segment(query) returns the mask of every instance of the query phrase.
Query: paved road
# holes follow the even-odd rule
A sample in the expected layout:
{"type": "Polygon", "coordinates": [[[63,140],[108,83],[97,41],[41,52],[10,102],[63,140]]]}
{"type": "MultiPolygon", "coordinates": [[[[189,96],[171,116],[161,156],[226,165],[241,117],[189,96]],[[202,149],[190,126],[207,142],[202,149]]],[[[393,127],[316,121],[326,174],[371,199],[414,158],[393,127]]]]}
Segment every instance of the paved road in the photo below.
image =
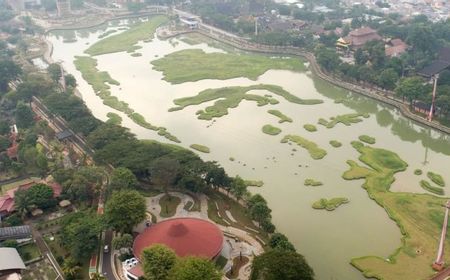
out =
{"type": "Polygon", "coordinates": [[[104,245],[108,245],[110,249],[108,253],[104,253],[102,249],[103,259],[103,261],[101,270],[103,275],[105,276],[107,280],[116,280],[116,279],[113,272],[111,260],[112,244],[113,234],[112,230],[108,230],[105,232],[105,236],[104,245]]]}

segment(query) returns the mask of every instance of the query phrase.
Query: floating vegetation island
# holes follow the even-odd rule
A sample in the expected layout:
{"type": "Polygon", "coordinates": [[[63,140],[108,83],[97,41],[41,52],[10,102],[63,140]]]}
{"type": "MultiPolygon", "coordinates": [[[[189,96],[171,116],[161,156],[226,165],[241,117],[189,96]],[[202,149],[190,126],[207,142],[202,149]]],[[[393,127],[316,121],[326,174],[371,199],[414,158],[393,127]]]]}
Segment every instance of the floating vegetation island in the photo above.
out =
{"type": "Polygon", "coordinates": [[[415,169],[414,172],[415,175],[419,175],[418,176],[423,174],[422,170],[420,169],[415,169]]]}
{"type": "Polygon", "coordinates": [[[171,134],[163,127],[157,127],[147,122],[143,116],[131,109],[127,103],[119,100],[117,97],[111,95],[110,89],[110,85],[120,85],[120,83],[112,78],[107,72],[98,70],[97,65],[97,60],[91,57],[83,56],[76,56],[74,63],[78,71],[80,71],[84,80],[91,85],[96,95],[100,97],[105,105],[124,113],[137,124],[145,128],[152,130],[157,131],[158,135],[162,136],[173,142],[180,143],[177,137],[171,134]]]}
{"type": "Polygon", "coordinates": [[[311,124],[306,124],[302,127],[304,127],[304,129],[310,132],[316,132],[317,130],[316,126],[311,124]]]}
{"type": "Polygon", "coordinates": [[[316,159],[321,159],[326,156],[327,152],[323,149],[321,148],[315,143],[300,136],[296,135],[286,135],[281,141],[281,143],[289,143],[289,141],[291,141],[295,143],[299,146],[306,149],[309,153],[312,158],[318,160],[316,159]]]}
{"type": "Polygon", "coordinates": [[[244,100],[256,102],[258,106],[264,106],[270,104],[274,105],[280,103],[272,97],[271,97],[248,93],[249,91],[256,90],[265,90],[282,97],[288,101],[293,103],[307,105],[320,103],[320,100],[305,100],[297,97],[284,90],[282,87],[273,85],[260,84],[246,87],[234,86],[236,87],[227,87],[215,89],[207,89],[202,91],[196,96],[175,99],[174,102],[178,107],[169,108],[169,112],[181,110],[189,106],[196,105],[216,100],[214,104],[205,108],[206,109],[197,111],[198,118],[204,120],[210,120],[214,118],[218,118],[228,114],[228,109],[235,108],[244,100]]]}
{"type": "Polygon", "coordinates": [[[427,172],[427,177],[433,182],[438,185],[442,187],[445,187],[445,182],[442,176],[438,174],[431,172],[427,172]]]}
{"type": "Polygon", "coordinates": [[[279,123],[289,122],[291,123],[294,121],[289,117],[288,117],[282,113],[278,110],[268,110],[267,112],[279,118],[279,123]]]}
{"type": "Polygon", "coordinates": [[[280,134],[282,130],[281,129],[271,125],[267,124],[262,127],[262,131],[266,134],[275,136],[276,135],[280,134]]]}
{"type": "Polygon", "coordinates": [[[419,182],[421,187],[426,190],[434,194],[440,195],[444,195],[445,194],[444,190],[440,187],[436,187],[431,185],[428,181],[424,180],[422,180],[419,182]]]}
{"type": "Polygon", "coordinates": [[[304,184],[306,186],[319,186],[323,185],[323,183],[319,181],[313,180],[315,179],[307,178],[309,179],[305,179],[304,184]]]}
{"type": "Polygon", "coordinates": [[[165,80],[173,84],[178,84],[186,82],[193,82],[205,79],[216,79],[223,80],[244,77],[253,80],[255,80],[267,71],[272,69],[289,70],[298,72],[306,70],[302,60],[296,58],[282,59],[276,58],[272,58],[268,56],[247,54],[225,53],[206,53],[202,50],[198,49],[187,49],[168,54],[162,58],[151,62],[154,69],[163,73],[165,80]]]}
{"type": "Polygon", "coordinates": [[[332,211],[336,209],[343,204],[345,204],[349,202],[350,201],[346,198],[342,197],[336,197],[338,198],[325,199],[323,198],[313,203],[312,208],[322,210],[320,209],[324,209],[328,211],[332,211]]]}
{"type": "Polygon", "coordinates": [[[328,143],[330,143],[330,145],[336,148],[338,148],[342,146],[342,143],[336,140],[332,140],[328,143]]]}
{"type": "Polygon", "coordinates": [[[384,257],[368,256],[352,259],[351,264],[359,270],[368,278],[375,277],[379,279],[428,279],[433,273],[429,262],[436,256],[434,250],[423,250],[423,248],[432,248],[436,246],[436,237],[441,235],[442,217],[443,213],[442,205],[446,203],[446,199],[427,194],[422,194],[403,192],[391,192],[390,188],[394,180],[394,174],[406,170],[407,164],[395,152],[377,148],[356,141],[351,144],[360,154],[359,160],[366,166],[360,165],[354,161],[347,161],[351,168],[343,174],[343,178],[348,180],[355,179],[366,179],[362,186],[368,193],[369,197],[378,203],[399,226],[403,235],[400,247],[392,252],[387,261],[384,257]]]}
{"type": "Polygon", "coordinates": [[[249,187],[262,187],[264,184],[264,182],[260,180],[244,180],[245,185],[249,187]]]}
{"type": "Polygon", "coordinates": [[[85,53],[93,56],[111,53],[121,52],[125,51],[131,53],[138,49],[142,48],[136,45],[139,41],[148,40],[153,38],[157,27],[167,22],[168,18],[165,16],[153,16],[155,17],[150,17],[148,21],[142,22],[130,27],[129,29],[123,32],[109,37],[97,42],[87,49],[85,53]]]}
{"type": "Polygon", "coordinates": [[[366,135],[362,135],[358,137],[360,141],[364,142],[368,144],[374,144],[376,143],[376,139],[373,137],[366,135]]]}
{"type": "Polygon", "coordinates": [[[361,118],[368,118],[370,114],[364,113],[363,114],[357,113],[353,113],[349,114],[339,115],[335,117],[332,117],[328,120],[321,118],[319,119],[318,124],[322,125],[328,128],[332,128],[339,123],[341,123],[347,126],[351,126],[352,124],[361,122],[364,120],[361,118]]]}
{"type": "Polygon", "coordinates": [[[190,147],[191,148],[200,152],[205,153],[210,153],[210,149],[206,146],[198,144],[194,144],[190,145],[190,147]]]}

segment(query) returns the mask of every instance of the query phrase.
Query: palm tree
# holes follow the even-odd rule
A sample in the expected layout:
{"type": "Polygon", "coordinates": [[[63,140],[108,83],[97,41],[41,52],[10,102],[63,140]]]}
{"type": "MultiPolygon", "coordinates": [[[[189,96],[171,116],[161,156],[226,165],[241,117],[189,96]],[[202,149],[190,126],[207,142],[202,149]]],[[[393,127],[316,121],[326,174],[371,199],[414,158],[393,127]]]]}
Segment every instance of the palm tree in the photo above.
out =
{"type": "Polygon", "coordinates": [[[106,278],[99,273],[94,273],[90,275],[90,279],[93,280],[105,280],[106,278]]]}
{"type": "Polygon", "coordinates": [[[62,270],[65,276],[69,279],[75,279],[76,276],[78,272],[81,268],[76,262],[73,258],[68,258],[64,261],[63,265],[62,270]]]}

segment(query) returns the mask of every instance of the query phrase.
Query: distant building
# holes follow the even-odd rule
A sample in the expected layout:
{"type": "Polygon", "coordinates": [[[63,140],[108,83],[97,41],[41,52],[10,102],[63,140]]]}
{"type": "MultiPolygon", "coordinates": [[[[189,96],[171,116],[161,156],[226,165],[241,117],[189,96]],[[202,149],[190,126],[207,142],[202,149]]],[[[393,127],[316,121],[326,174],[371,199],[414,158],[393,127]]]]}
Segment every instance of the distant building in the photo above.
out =
{"type": "Polygon", "coordinates": [[[385,51],[385,55],[389,57],[397,57],[406,52],[409,46],[404,42],[400,39],[392,39],[386,46],[385,51]]]}
{"type": "Polygon", "coordinates": [[[194,29],[198,28],[198,25],[199,23],[197,19],[193,17],[187,17],[181,16],[180,18],[180,22],[184,25],[190,28],[190,29],[194,29]]]}
{"type": "Polygon", "coordinates": [[[15,280],[15,279],[19,280],[22,278],[20,277],[22,270],[27,269],[23,261],[15,248],[0,248],[0,280],[15,280]]]}
{"type": "Polygon", "coordinates": [[[58,15],[59,17],[63,17],[71,14],[71,9],[70,0],[56,0],[56,3],[58,15]]]}
{"type": "Polygon", "coordinates": [[[372,41],[378,41],[382,40],[382,38],[377,32],[377,31],[369,27],[363,27],[358,29],[357,29],[350,32],[347,36],[343,38],[347,44],[348,43],[351,47],[351,48],[356,49],[363,47],[367,42],[372,41]]]}

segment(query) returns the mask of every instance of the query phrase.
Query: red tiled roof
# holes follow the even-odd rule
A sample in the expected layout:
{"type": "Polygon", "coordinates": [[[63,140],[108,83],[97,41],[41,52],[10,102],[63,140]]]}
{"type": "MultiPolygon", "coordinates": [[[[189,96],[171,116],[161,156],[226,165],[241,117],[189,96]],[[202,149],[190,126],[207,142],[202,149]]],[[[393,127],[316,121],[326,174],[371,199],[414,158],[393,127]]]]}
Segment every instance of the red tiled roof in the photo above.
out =
{"type": "Polygon", "coordinates": [[[385,55],[389,57],[394,57],[400,55],[406,51],[407,47],[407,45],[395,45],[397,46],[387,47],[385,50],[385,55]]]}
{"type": "Polygon", "coordinates": [[[222,249],[223,239],[223,235],[219,228],[211,222],[195,218],[178,218],[163,221],[146,229],[145,231],[136,237],[133,246],[133,251],[136,258],[140,259],[141,254],[144,249],[155,244],[163,244],[174,250],[177,255],[181,257],[188,256],[193,256],[206,257],[211,259],[218,255],[222,249]]]}
{"type": "Polygon", "coordinates": [[[18,147],[19,147],[17,143],[15,141],[12,146],[7,149],[7,155],[10,159],[15,158],[17,158],[18,152],[18,147]]]}
{"type": "Polygon", "coordinates": [[[140,264],[138,264],[132,268],[127,271],[132,274],[138,278],[143,277],[144,275],[143,269],[142,268],[140,264]]]}
{"type": "Polygon", "coordinates": [[[360,47],[366,44],[367,42],[375,40],[381,40],[382,38],[377,32],[369,27],[362,27],[364,28],[357,29],[350,32],[349,35],[344,38],[345,41],[349,43],[354,47],[360,47]]]}

